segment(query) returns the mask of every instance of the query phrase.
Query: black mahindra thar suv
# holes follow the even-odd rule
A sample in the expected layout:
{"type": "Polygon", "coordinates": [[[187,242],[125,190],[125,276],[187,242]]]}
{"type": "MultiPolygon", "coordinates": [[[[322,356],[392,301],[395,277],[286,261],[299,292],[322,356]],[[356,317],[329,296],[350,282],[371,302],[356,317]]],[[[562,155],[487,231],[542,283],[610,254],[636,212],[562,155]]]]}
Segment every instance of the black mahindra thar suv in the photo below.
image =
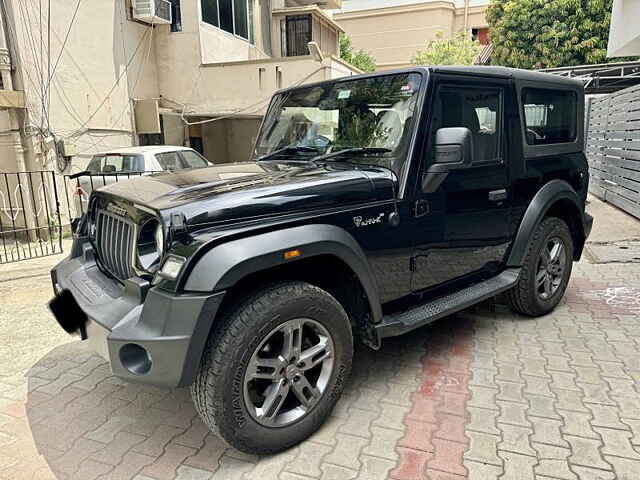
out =
{"type": "Polygon", "coordinates": [[[63,329],[80,335],[108,360],[115,376],[165,387],[190,386],[195,405],[204,422],[234,447],[246,452],[265,454],[284,450],[311,435],[329,415],[349,376],[355,340],[377,350],[385,337],[400,335],[503,292],[513,311],[535,317],[552,311],[565,293],[573,262],[579,259],[593,220],[584,212],[589,178],[583,147],[584,89],[579,81],[540,73],[493,67],[435,67],[407,69],[343,78],[276,92],[265,116],[251,161],[155,175],[109,185],[92,193],[87,214],[77,224],[71,254],[51,271],[56,296],[50,305],[63,329]]]}

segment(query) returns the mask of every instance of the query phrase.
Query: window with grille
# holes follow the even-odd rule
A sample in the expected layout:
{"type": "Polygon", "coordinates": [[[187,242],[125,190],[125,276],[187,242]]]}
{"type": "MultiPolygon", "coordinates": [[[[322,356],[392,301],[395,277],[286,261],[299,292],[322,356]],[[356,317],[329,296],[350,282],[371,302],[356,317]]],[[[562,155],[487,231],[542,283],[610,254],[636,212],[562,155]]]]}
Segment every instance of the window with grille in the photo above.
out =
{"type": "Polygon", "coordinates": [[[251,44],[255,43],[254,32],[254,0],[201,0],[201,5],[202,21],[249,41],[251,44]]]}
{"type": "Polygon", "coordinates": [[[307,45],[312,39],[312,19],[311,15],[293,15],[286,17],[284,24],[285,30],[283,45],[284,50],[281,55],[289,57],[309,55],[309,51],[307,45]]]}

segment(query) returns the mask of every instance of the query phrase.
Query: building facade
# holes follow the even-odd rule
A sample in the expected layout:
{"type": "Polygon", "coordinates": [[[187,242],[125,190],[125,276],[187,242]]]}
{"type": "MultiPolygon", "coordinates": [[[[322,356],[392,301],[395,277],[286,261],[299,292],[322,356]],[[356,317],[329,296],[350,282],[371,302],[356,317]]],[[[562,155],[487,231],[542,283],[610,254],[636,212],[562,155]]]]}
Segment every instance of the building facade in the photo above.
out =
{"type": "Polygon", "coordinates": [[[398,68],[409,66],[417,51],[425,48],[427,43],[440,35],[446,39],[451,38],[456,32],[465,31],[479,40],[480,44],[489,44],[488,27],[484,12],[490,0],[428,0],[424,1],[410,0],[344,0],[342,8],[334,13],[334,19],[351,38],[354,49],[358,50],[362,49],[374,57],[379,70],[398,68]]]}
{"type": "Polygon", "coordinates": [[[338,37],[342,30],[326,11],[342,7],[339,0],[326,0],[322,3],[300,0],[136,0],[94,1],[51,0],[49,12],[46,2],[3,0],[0,46],[0,172],[51,169],[67,173],[82,170],[93,153],[129,145],[162,144],[191,145],[217,164],[249,159],[255,137],[269,99],[277,89],[301,83],[360,73],[338,58],[338,37]],[[313,40],[319,46],[312,56],[306,45],[313,40]]]}

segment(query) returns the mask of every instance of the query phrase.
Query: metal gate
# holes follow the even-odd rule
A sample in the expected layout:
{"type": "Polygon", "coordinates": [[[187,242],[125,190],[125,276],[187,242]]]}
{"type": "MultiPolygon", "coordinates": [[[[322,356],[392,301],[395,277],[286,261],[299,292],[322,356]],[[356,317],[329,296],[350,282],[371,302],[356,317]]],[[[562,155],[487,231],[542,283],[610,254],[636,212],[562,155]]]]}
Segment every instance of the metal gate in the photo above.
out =
{"type": "Polygon", "coordinates": [[[56,177],[53,171],[44,171],[37,171],[6,173],[0,173],[0,264],[14,262],[27,259],[62,253],[62,241],[63,231],[60,213],[56,177]]]}
{"type": "Polygon", "coordinates": [[[588,107],[586,150],[590,168],[590,191],[598,197],[615,205],[640,219],[640,84],[608,95],[591,99],[588,107]]]}

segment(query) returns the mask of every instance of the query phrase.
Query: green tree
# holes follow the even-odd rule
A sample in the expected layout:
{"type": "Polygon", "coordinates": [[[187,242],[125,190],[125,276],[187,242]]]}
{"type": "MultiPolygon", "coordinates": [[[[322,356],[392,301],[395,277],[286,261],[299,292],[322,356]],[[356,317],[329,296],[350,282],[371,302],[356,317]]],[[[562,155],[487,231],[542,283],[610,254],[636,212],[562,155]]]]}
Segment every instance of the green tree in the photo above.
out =
{"type": "Polygon", "coordinates": [[[613,0],[492,0],[487,10],[486,14],[490,29],[490,37],[494,47],[491,63],[522,68],[545,68],[607,62],[606,53],[612,5],[613,0]]]}
{"type": "Polygon", "coordinates": [[[340,58],[348,62],[354,66],[365,72],[372,72],[376,70],[376,65],[375,58],[363,50],[361,50],[354,52],[350,37],[344,34],[342,34],[339,39],[340,54],[340,58]]]}
{"type": "Polygon", "coordinates": [[[411,61],[416,65],[471,65],[483,47],[478,42],[471,39],[469,35],[462,32],[457,33],[452,39],[444,39],[442,32],[437,32],[435,40],[429,41],[425,50],[419,50],[411,61]]]}

